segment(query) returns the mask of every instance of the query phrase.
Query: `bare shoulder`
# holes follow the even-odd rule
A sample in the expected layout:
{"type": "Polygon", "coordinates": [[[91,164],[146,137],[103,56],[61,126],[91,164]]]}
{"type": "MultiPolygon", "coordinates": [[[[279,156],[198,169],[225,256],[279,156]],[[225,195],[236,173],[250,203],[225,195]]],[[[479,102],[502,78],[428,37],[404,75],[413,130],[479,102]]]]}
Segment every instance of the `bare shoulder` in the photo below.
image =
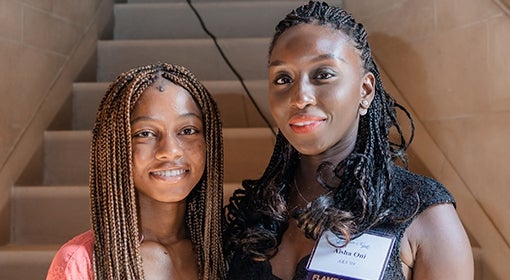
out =
{"type": "Polygon", "coordinates": [[[467,235],[455,209],[452,204],[439,204],[430,207],[417,216],[406,231],[405,236],[412,252],[413,263],[412,268],[413,279],[474,279],[472,250],[467,235]]]}

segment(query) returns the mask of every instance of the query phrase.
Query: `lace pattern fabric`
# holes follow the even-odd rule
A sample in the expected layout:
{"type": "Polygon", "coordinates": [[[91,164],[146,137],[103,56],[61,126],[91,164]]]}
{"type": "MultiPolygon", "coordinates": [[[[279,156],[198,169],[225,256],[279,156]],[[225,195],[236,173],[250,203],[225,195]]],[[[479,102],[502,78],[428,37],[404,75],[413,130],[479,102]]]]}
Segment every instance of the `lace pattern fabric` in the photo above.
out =
{"type": "Polygon", "coordinates": [[[89,280],[93,279],[92,259],[93,253],[93,244],[94,240],[93,236],[93,232],[90,230],[75,237],[63,245],[57,252],[49,268],[47,275],[46,280],[89,280]]]}
{"type": "MultiPolygon", "coordinates": [[[[383,222],[372,229],[387,233],[396,236],[396,240],[387,265],[383,279],[386,280],[405,280],[402,270],[402,261],[400,257],[400,244],[405,231],[418,215],[428,208],[435,205],[447,203],[455,204],[455,200],[445,187],[436,180],[412,173],[400,167],[396,166],[393,181],[393,191],[389,200],[394,207],[397,217],[406,217],[406,221],[401,223],[383,222]],[[409,187],[416,188],[419,199],[418,209],[416,209],[416,204],[407,195],[409,187]]],[[[269,261],[254,261],[245,256],[236,253],[230,265],[230,270],[228,274],[228,279],[254,279],[277,280],[281,279],[272,274],[272,269],[269,261]]],[[[306,267],[308,256],[298,263],[295,272],[294,280],[305,280],[307,275],[306,267]]]]}

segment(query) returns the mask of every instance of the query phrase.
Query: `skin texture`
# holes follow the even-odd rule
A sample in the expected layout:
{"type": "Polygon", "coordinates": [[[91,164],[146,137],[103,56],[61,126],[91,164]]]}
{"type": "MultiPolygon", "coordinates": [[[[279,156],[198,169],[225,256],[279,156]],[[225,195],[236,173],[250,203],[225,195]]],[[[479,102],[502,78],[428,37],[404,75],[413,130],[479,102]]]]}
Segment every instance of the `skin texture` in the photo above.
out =
{"type": "MultiPolygon", "coordinates": [[[[330,27],[311,24],[300,24],[285,31],[275,43],[269,59],[269,101],[271,112],[280,130],[296,150],[300,152],[301,158],[295,177],[296,184],[304,198],[297,194],[296,188],[292,188],[289,199],[289,209],[302,206],[326,192],[316,181],[316,174],[309,170],[317,170],[318,165],[325,161],[337,163],[346,158],[354,149],[358,127],[359,117],[370,105],[375,93],[374,76],[363,69],[358,51],[354,48],[347,35],[330,27]],[[367,105],[361,104],[363,100],[368,100],[367,105]]],[[[401,245],[401,257],[407,279],[473,279],[472,253],[467,236],[452,205],[438,205],[429,208],[417,217],[406,231],[401,245]]],[[[273,270],[273,274],[283,279],[293,279],[296,265],[302,258],[310,254],[314,245],[314,241],[306,238],[293,221],[289,221],[289,227],[284,234],[277,253],[270,261],[273,270]]]]}
{"type": "Polygon", "coordinates": [[[474,275],[473,266],[473,258],[472,253],[467,236],[453,206],[448,204],[431,207],[418,216],[406,231],[402,241],[401,252],[401,257],[404,263],[404,267],[409,267],[409,270],[404,269],[407,279],[473,279],[474,275]]]}
{"type": "Polygon", "coordinates": [[[181,87],[163,79],[147,89],[140,98],[131,116],[133,156],[133,174],[135,186],[139,196],[141,231],[144,237],[140,250],[142,257],[146,279],[197,279],[197,269],[192,244],[185,229],[184,220],[186,205],[186,198],[203,175],[205,166],[205,143],[201,113],[188,92],[181,87]]]}
{"type": "Polygon", "coordinates": [[[365,99],[370,103],[372,96],[374,79],[372,75],[363,73],[357,52],[348,41],[348,37],[339,32],[313,25],[301,25],[292,28],[282,35],[275,46],[270,57],[269,74],[269,99],[271,112],[283,134],[289,141],[301,154],[312,155],[318,155],[325,152],[329,155],[342,159],[353,150],[355,141],[359,116],[358,112],[361,100],[365,99]]]}

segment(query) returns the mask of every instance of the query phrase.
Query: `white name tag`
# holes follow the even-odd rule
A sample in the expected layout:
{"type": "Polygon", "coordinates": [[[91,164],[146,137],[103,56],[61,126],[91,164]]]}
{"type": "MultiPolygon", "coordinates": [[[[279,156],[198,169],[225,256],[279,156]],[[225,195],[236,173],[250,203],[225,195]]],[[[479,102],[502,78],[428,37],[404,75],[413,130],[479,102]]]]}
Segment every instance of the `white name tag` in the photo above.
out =
{"type": "Polygon", "coordinates": [[[337,237],[331,231],[327,231],[322,234],[313,251],[307,266],[308,273],[307,280],[356,280],[360,279],[369,280],[377,280],[382,278],[394,241],[394,237],[379,233],[374,231],[370,231],[352,240],[344,247],[340,247],[345,241],[337,237]]]}

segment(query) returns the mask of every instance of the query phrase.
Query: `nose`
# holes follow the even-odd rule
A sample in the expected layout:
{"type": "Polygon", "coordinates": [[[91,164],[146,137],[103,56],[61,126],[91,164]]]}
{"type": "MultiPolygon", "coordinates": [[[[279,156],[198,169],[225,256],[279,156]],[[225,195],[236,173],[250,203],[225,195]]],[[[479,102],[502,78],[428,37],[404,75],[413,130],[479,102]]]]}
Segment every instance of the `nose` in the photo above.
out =
{"type": "Polygon", "coordinates": [[[294,91],[292,94],[291,105],[299,109],[303,109],[310,105],[316,105],[316,99],[313,87],[307,79],[303,78],[298,82],[294,84],[294,91]]]}
{"type": "Polygon", "coordinates": [[[182,144],[179,140],[177,136],[165,135],[158,141],[158,145],[155,154],[156,159],[161,160],[175,160],[181,158],[183,155],[183,151],[182,144]]]}

